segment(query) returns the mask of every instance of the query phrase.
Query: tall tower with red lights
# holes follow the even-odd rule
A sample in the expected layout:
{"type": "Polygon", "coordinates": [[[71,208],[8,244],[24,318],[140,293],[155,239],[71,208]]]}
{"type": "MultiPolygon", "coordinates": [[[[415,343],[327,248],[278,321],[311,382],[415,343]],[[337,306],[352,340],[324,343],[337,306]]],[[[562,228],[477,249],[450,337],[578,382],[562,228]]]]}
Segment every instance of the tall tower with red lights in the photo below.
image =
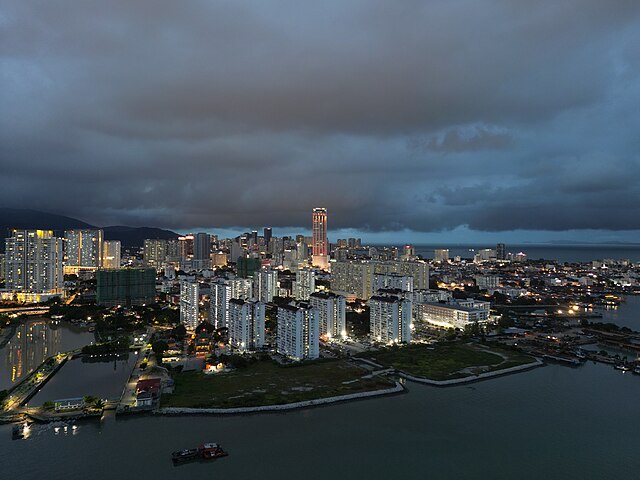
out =
{"type": "Polygon", "coordinates": [[[312,265],[321,268],[327,268],[329,264],[328,259],[327,221],[327,208],[314,208],[312,215],[312,265]]]}

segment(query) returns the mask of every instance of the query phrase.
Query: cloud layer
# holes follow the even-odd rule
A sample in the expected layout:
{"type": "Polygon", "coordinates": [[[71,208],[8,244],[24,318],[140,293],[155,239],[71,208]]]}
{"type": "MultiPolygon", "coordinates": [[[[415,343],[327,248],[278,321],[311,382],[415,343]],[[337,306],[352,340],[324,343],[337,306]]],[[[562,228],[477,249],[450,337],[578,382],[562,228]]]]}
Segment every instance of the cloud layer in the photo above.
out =
{"type": "Polygon", "coordinates": [[[640,229],[640,4],[636,1],[603,2],[599,0],[540,1],[332,1],[315,3],[288,1],[137,1],[29,2],[7,0],[0,15],[0,173],[0,206],[46,209],[100,224],[158,225],[171,228],[253,226],[308,226],[312,206],[328,206],[332,227],[376,231],[440,231],[461,227],[479,231],[598,229],[618,231],[640,229]]]}

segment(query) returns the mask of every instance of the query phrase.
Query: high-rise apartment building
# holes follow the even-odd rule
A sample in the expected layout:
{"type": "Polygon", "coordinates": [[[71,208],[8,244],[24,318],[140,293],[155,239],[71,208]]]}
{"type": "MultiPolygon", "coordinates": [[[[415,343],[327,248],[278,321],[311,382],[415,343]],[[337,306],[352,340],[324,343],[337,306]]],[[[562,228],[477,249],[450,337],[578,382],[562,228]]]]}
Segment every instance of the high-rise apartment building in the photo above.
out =
{"type": "Polygon", "coordinates": [[[412,292],[414,290],[413,286],[414,280],[413,276],[405,275],[391,272],[393,273],[376,273],[373,277],[373,291],[376,292],[382,289],[395,289],[408,292],[412,292]]]}
{"type": "Polygon", "coordinates": [[[508,260],[507,259],[506,245],[503,243],[498,243],[496,247],[496,259],[500,261],[508,260]]]}
{"type": "Polygon", "coordinates": [[[143,259],[145,266],[156,268],[156,270],[160,270],[167,256],[168,246],[167,240],[161,239],[145,239],[143,249],[143,259]]]}
{"type": "Polygon", "coordinates": [[[231,299],[228,306],[229,312],[229,323],[228,330],[229,342],[231,346],[243,352],[260,349],[264,345],[265,333],[265,307],[264,303],[257,301],[249,301],[241,299],[231,299]]]}
{"type": "Polygon", "coordinates": [[[178,237],[179,255],[182,263],[193,258],[194,250],[194,234],[187,235],[178,237]]]}
{"type": "Polygon", "coordinates": [[[413,288],[426,290],[429,286],[429,268],[427,263],[422,261],[365,261],[349,260],[332,263],[331,282],[331,289],[336,292],[365,300],[369,299],[375,292],[373,280],[374,273],[383,274],[397,273],[403,276],[409,276],[413,278],[413,288]]]}
{"type": "Polygon", "coordinates": [[[254,295],[259,301],[266,303],[272,302],[274,296],[277,296],[279,284],[278,279],[278,271],[268,268],[264,268],[256,271],[254,274],[254,285],[253,289],[254,295]]]}
{"type": "Polygon", "coordinates": [[[309,300],[310,296],[315,290],[315,273],[313,269],[309,268],[299,268],[296,272],[296,278],[294,286],[294,296],[296,300],[307,301],[309,300]]]}
{"type": "Polygon", "coordinates": [[[193,246],[193,267],[198,270],[210,268],[211,264],[210,258],[211,244],[211,238],[209,234],[205,233],[198,233],[194,235],[193,246]]]}
{"type": "Polygon", "coordinates": [[[314,208],[312,215],[312,265],[323,269],[328,267],[328,250],[327,227],[327,212],[326,208],[314,208]]]}
{"type": "Polygon", "coordinates": [[[64,245],[64,274],[77,274],[81,271],[94,271],[101,267],[102,263],[104,240],[103,230],[78,229],[65,231],[64,236],[65,240],[64,245]]]}
{"type": "Polygon", "coordinates": [[[434,252],[434,261],[444,263],[448,262],[449,258],[449,250],[447,249],[435,249],[434,252]]]}
{"type": "Polygon", "coordinates": [[[5,286],[7,291],[3,293],[2,298],[12,299],[15,295],[22,301],[34,302],[43,301],[54,296],[62,294],[63,276],[63,239],[54,236],[53,231],[47,230],[11,230],[11,237],[5,239],[5,286]]]}
{"type": "Polygon", "coordinates": [[[416,258],[415,254],[415,250],[413,246],[408,244],[404,245],[402,254],[401,259],[406,261],[413,260],[416,258]]]}
{"type": "Polygon", "coordinates": [[[346,297],[332,293],[316,292],[310,295],[309,303],[319,311],[319,322],[320,336],[329,339],[344,339],[347,337],[346,324],[346,297]]]}
{"type": "Polygon", "coordinates": [[[277,320],[277,352],[291,359],[298,361],[306,359],[315,359],[319,357],[319,313],[317,309],[305,303],[300,303],[296,305],[287,305],[278,307],[277,320]]]}
{"type": "Polygon", "coordinates": [[[196,279],[192,277],[188,278],[182,279],[180,283],[180,321],[188,330],[194,330],[198,326],[199,318],[199,285],[196,279]]]}
{"type": "Polygon", "coordinates": [[[111,240],[109,241],[104,241],[103,245],[102,256],[102,268],[109,269],[115,269],[120,268],[121,264],[121,242],[118,240],[111,240]]]}
{"type": "Polygon", "coordinates": [[[268,246],[272,238],[272,228],[268,227],[265,227],[263,231],[263,233],[265,244],[266,245],[268,246]]]}
{"type": "Polygon", "coordinates": [[[217,328],[229,327],[229,302],[233,299],[241,299],[245,300],[253,298],[252,279],[236,278],[228,279],[218,278],[211,283],[210,304],[210,308],[209,321],[217,328]]]}
{"type": "Polygon", "coordinates": [[[391,295],[375,295],[369,300],[370,312],[370,329],[372,338],[378,342],[387,343],[409,343],[411,339],[412,301],[391,295]]]}

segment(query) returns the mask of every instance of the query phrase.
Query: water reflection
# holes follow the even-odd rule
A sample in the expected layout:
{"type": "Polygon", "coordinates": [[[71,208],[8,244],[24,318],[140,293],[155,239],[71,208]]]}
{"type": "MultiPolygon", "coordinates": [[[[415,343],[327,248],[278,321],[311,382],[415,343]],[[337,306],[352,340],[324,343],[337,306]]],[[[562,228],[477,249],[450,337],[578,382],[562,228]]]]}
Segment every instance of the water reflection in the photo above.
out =
{"type": "Polygon", "coordinates": [[[32,371],[48,357],[60,353],[61,337],[61,330],[55,325],[51,324],[44,319],[30,321],[18,326],[13,337],[5,347],[5,367],[10,373],[10,380],[13,384],[32,371]]]}
{"type": "Polygon", "coordinates": [[[41,318],[28,320],[17,326],[13,335],[4,347],[0,348],[0,390],[8,388],[21,380],[35,369],[47,358],[53,355],[78,348],[90,343],[95,339],[93,334],[67,323],[41,318]]]}

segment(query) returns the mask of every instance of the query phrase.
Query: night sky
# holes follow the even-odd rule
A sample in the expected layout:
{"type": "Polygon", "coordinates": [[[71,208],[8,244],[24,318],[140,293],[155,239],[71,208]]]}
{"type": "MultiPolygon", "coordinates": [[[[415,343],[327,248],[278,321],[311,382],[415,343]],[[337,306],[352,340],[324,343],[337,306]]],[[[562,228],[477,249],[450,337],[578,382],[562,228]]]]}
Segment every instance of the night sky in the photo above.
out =
{"type": "Polygon", "coordinates": [[[587,0],[540,1],[494,0],[391,1],[387,0],[302,2],[298,1],[44,1],[4,0],[0,9],[0,206],[38,209],[72,216],[98,225],[121,224],[165,227],[180,231],[205,229],[224,233],[270,225],[284,232],[309,229],[312,207],[327,206],[332,236],[361,234],[370,239],[408,241],[545,240],[566,239],[640,241],[640,1],[587,0]]]}

